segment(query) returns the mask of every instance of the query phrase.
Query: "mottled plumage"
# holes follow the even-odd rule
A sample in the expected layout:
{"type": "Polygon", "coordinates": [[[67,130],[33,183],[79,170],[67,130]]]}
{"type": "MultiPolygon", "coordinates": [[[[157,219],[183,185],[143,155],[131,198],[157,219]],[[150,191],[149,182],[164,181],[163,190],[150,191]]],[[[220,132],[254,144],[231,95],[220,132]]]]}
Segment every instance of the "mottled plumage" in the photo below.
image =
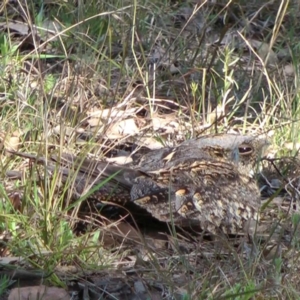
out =
{"type": "MultiPolygon", "coordinates": [[[[214,233],[220,230],[226,233],[235,233],[242,230],[246,222],[250,219],[256,219],[260,203],[260,194],[256,181],[250,175],[254,168],[263,148],[267,144],[266,140],[248,136],[228,134],[206,136],[196,139],[189,140],[176,147],[153,150],[148,153],[128,167],[124,167],[65,154],[59,158],[51,157],[60,164],[63,181],[67,181],[67,177],[75,176],[74,193],[78,196],[96,186],[98,187],[91,197],[100,201],[116,202],[123,205],[130,202],[142,207],[158,220],[182,226],[197,226],[203,230],[214,233]]],[[[54,164],[48,163],[48,168],[55,169],[54,164]]]]}

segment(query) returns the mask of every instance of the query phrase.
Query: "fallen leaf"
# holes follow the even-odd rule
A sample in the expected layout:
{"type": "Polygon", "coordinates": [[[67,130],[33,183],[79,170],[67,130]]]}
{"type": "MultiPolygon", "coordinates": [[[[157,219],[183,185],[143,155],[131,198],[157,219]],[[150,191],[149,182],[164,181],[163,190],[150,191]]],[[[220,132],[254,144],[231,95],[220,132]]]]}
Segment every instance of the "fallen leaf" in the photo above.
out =
{"type": "Polygon", "coordinates": [[[283,71],[284,75],[288,76],[292,76],[291,77],[295,75],[295,69],[293,65],[291,64],[289,64],[283,67],[283,71]]]}
{"type": "Polygon", "coordinates": [[[5,142],[5,149],[9,150],[16,151],[18,150],[20,145],[20,141],[19,137],[12,136],[12,137],[6,139],[5,142]]]}
{"type": "Polygon", "coordinates": [[[36,300],[40,299],[47,300],[52,300],[56,299],[63,300],[69,300],[70,296],[64,289],[55,287],[47,287],[43,285],[39,286],[36,286],[17,288],[12,289],[8,298],[8,300],[36,300]]]}
{"type": "Polygon", "coordinates": [[[116,136],[123,135],[131,135],[138,134],[139,132],[139,130],[134,119],[132,118],[124,120],[117,122],[111,126],[107,133],[107,135],[118,135],[116,136]]]}
{"type": "Polygon", "coordinates": [[[22,194],[19,192],[13,192],[9,194],[8,197],[15,210],[21,211],[22,207],[22,194]]]}
{"type": "Polygon", "coordinates": [[[257,40],[251,39],[250,38],[249,42],[252,47],[256,50],[261,59],[265,62],[266,59],[268,55],[268,58],[267,65],[274,65],[278,63],[278,59],[276,53],[271,49],[269,44],[257,40]]]}

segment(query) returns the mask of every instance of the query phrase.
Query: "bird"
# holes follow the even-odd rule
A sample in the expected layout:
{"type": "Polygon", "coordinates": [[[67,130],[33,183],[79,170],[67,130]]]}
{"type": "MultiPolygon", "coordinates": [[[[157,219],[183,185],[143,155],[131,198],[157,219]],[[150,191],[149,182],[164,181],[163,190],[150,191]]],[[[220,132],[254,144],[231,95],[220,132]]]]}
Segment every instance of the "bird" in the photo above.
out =
{"type": "Polygon", "coordinates": [[[253,175],[258,161],[268,143],[267,139],[246,135],[224,133],[224,134],[205,135],[198,138],[188,140],[174,147],[166,147],[150,151],[137,160],[132,165],[122,166],[70,154],[53,155],[50,160],[34,157],[34,155],[15,152],[15,154],[42,162],[48,170],[54,171],[58,164],[62,177],[64,183],[74,177],[73,192],[77,198],[87,192],[89,197],[101,202],[112,202],[124,206],[133,204],[148,212],[157,220],[183,227],[194,227],[213,234],[220,232],[227,234],[235,234],[244,230],[245,224],[250,221],[257,219],[260,205],[260,192],[256,180],[253,175]]]}
{"type": "Polygon", "coordinates": [[[159,183],[158,196],[148,191],[143,191],[143,179],[138,178],[139,182],[135,187],[138,192],[133,193],[132,198],[136,199],[135,203],[144,207],[156,217],[162,221],[170,222],[171,218],[179,223],[189,221],[200,222],[200,227],[210,232],[215,232],[220,229],[226,233],[235,233],[242,229],[248,219],[256,219],[260,204],[260,192],[253,174],[258,160],[269,143],[266,139],[249,136],[230,134],[218,134],[205,136],[187,141],[174,148],[164,148],[145,155],[139,163],[138,169],[151,175],[154,182],[159,183]],[[181,218],[173,218],[179,214],[181,218]],[[148,194],[145,198],[144,194],[148,194]]]}

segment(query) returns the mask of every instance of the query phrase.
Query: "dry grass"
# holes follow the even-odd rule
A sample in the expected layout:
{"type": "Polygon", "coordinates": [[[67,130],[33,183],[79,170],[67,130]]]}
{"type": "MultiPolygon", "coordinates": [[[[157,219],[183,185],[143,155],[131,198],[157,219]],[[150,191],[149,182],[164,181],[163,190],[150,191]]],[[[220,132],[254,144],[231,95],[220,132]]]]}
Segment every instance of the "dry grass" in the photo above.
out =
{"type": "MultiPolygon", "coordinates": [[[[43,167],[27,160],[10,155],[7,149],[37,154],[46,157],[53,153],[71,152],[83,157],[106,158],[126,143],[154,148],[178,143],[186,139],[206,133],[231,131],[252,134],[266,133],[272,143],[269,156],[294,156],[299,148],[299,94],[298,66],[299,48],[297,43],[299,10],[296,1],[280,1],[261,3],[257,1],[219,2],[204,1],[197,6],[192,2],[180,4],[169,1],[85,1],[39,5],[38,1],[19,1],[15,6],[6,0],[0,6],[0,129],[2,176],[0,226],[2,235],[1,252],[6,257],[19,256],[24,258],[24,265],[55,273],[48,277],[49,284],[66,286],[71,278],[94,278],[91,274],[97,271],[100,278],[109,273],[104,285],[116,280],[142,284],[150,295],[159,295],[157,299],[170,299],[173,294],[179,299],[295,299],[299,297],[298,212],[294,207],[287,222],[275,204],[273,215],[278,218],[276,238],[269,232],[269,238],[254,237],[249,248],[249,241],[243,243],[222,238],[217,242],[195,236],[181,235],[152,237],[150,228],[137,230],[122,223],[91,215],[83,220],[78,211],[86,197],[80,197],[75,203],[71,198],[74,176],[61,188],[59,172],[45,176],[43,167]],[[75,273],[61,271],[64,266],[74,266],[75,273]],[[7,170],[15,170],[16,179],[9,178],[7,170]],[[121,275],[116,269],[128,267],[121,275]],[[130,268],[130,263],[135,263],[134,270],[130,268]]],[[[298,190],[296,186],[290,198],[295,201],[297,208],[298,190]]],[[[99,294],[100,283],[88,287],[99,294]]],[[[125,299],[108,289],[118,299],[125,299]]],[[[111,299],[102,291],[104,299],[111,299]]]]}

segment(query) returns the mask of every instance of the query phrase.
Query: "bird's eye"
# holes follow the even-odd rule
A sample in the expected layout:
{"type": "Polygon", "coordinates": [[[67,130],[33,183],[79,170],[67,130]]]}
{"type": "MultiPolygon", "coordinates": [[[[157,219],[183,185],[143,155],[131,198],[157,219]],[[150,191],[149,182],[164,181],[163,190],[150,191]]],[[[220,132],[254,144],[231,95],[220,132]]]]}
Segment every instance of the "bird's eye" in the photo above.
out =
{"type": "Polygon", "coordinates": [[[252,146],[245,144],[240,145],[238,148],[240,156],[241,155],[247,155],[251,154],[254,151],[252,146]]]}

